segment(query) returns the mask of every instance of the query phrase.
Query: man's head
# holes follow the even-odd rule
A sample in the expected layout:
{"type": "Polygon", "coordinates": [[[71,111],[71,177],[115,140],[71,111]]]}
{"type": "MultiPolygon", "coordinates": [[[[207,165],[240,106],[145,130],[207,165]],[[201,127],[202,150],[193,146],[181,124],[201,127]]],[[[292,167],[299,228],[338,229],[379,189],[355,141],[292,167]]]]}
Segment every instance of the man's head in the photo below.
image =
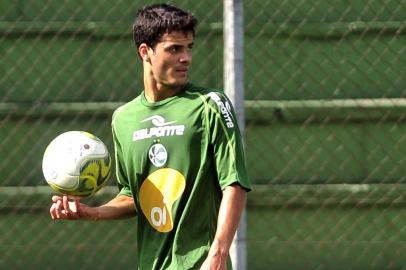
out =
{"type": "Polygon", "coordinates": [[[197,23],[197,19],[191,14],[174,6],[166,4],[156,4],[147,6],[138,11],[133,27],[133,38],[137,49],[143,43],[152,48],[160,41],[165,33],[177,32],[190,33],[194,36],[197,23]]]}
{"type": "Polygon", "coordinates": [[[151,84],[163,89],[178,89],[184,85],[187,81],[189,68],[192,62],[192,50],[196,25],[198,21],[191,14],[176,7],[165,4],[147,6],[138,12],[133,28],[134,32],[134,38],[138,51],[139,55],[143,62],[144,72],[144,83],[151,84]]]}

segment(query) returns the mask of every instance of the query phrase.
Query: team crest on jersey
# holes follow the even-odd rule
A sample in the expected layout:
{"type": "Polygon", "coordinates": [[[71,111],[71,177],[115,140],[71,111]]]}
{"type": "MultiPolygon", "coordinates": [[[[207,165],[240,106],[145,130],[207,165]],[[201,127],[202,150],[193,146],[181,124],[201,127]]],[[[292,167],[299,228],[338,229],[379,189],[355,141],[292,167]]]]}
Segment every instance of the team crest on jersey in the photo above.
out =
{"type": "Polygon", "coordinates": [[[176,136],[180,136],[184,134],[185,126],[183,125],[173,125],[178,121],[166,121],[164,117],[157,115],[155,115],[144,119],[141,121],[142,123],[146,122],[150,122],[154,127],[141,129],[133,132],[133,141],[137,141],[141,140],[155,137],[176,136]]]}
{"type": "Polygon", "coordinates": [[[158,143],[157,143],[153,145],[152,145],[149,150],[149,158],[153,165],[157,167],[161,167],[166,164],[168,156],[167,150],[166,149],[162,144],[158,143]]]}

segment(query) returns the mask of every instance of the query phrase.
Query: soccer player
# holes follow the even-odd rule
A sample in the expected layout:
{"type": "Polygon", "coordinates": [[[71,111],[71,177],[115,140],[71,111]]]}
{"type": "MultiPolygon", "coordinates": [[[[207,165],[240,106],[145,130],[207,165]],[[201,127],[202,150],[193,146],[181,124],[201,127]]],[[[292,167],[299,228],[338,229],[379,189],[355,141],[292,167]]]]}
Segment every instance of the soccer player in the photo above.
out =
{"type": "Polygon", "coordinates": [[[114,112],[112,120],[112,129],[115,148],[116,171],[119,190],[118,195],[107,203],[98,207],[90,207],[80,202],[78,198],[71,199],[66,196],[53,196],[50,211],[52,219],[82,219],[101,220],[137,216],[138,265],[138,269],[230,269],[229,250],[246,201],[246,193],[251,187],[247,176],[243,146],[234,111],[228,99],[222,92],[192,85],[188,81],[188,74],[192,61],[192,51],[197,20],[189,13],[171,5],[159,4],[145,7],[138,11],[133,28],[134,38],[143,67],[144,91],[137,97],[114,112]]]}

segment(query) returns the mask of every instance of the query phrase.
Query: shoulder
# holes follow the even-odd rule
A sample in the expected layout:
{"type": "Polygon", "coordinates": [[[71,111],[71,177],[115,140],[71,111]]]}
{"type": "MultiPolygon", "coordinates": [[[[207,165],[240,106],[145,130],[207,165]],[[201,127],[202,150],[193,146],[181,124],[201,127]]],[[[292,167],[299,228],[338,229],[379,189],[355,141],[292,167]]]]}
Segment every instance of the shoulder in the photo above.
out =
{"type": "Polygon", "coordinates": [[[187,95],[192,96],[199,97],[204,103],[211,104],[219,106],[220,104],[218,103],[228,103],[229,101],[227,97],[224,92],[218,89],[203,87],[197,86],[190,84],[189,83],[185,91],[187,95]]]}
{"type": "Polygon", "coordinates": [[[196,88],[195,92],[190,92],[193,93],[198,94],[204,105],[206,113],[208,118],[213,119],[218,119],[222,122],[229,128],[233,128],[236,122],[236,118],[234,110],[232,105],[230,101],[224,92],[216,89],[202,88],[196,88]]]}
{"type": "Polygon", "coordinates": [[[119,107],[113,112],[112,119],[112,125],[114,125],[120,118],[124,117],[130,113],[135,109],[137,109],[137,107],[139,107],[141,97],[140,95],[136,97],[136,98],[129,102],[124,104],[119,107]]]}

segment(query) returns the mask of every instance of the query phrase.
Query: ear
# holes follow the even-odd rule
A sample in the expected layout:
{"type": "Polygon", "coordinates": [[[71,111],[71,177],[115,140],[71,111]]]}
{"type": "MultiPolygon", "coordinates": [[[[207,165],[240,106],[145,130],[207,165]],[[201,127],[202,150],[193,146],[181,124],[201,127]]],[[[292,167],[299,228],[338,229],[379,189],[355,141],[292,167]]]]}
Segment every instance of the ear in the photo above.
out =
{"type": "Polygon", "coordinates": [[[148,45],[144,43],[143,43],[139,46],[138,51],[140,56],[143,61],[150,61],[150,58],[148,53],[149,49],[148,45]]]}

